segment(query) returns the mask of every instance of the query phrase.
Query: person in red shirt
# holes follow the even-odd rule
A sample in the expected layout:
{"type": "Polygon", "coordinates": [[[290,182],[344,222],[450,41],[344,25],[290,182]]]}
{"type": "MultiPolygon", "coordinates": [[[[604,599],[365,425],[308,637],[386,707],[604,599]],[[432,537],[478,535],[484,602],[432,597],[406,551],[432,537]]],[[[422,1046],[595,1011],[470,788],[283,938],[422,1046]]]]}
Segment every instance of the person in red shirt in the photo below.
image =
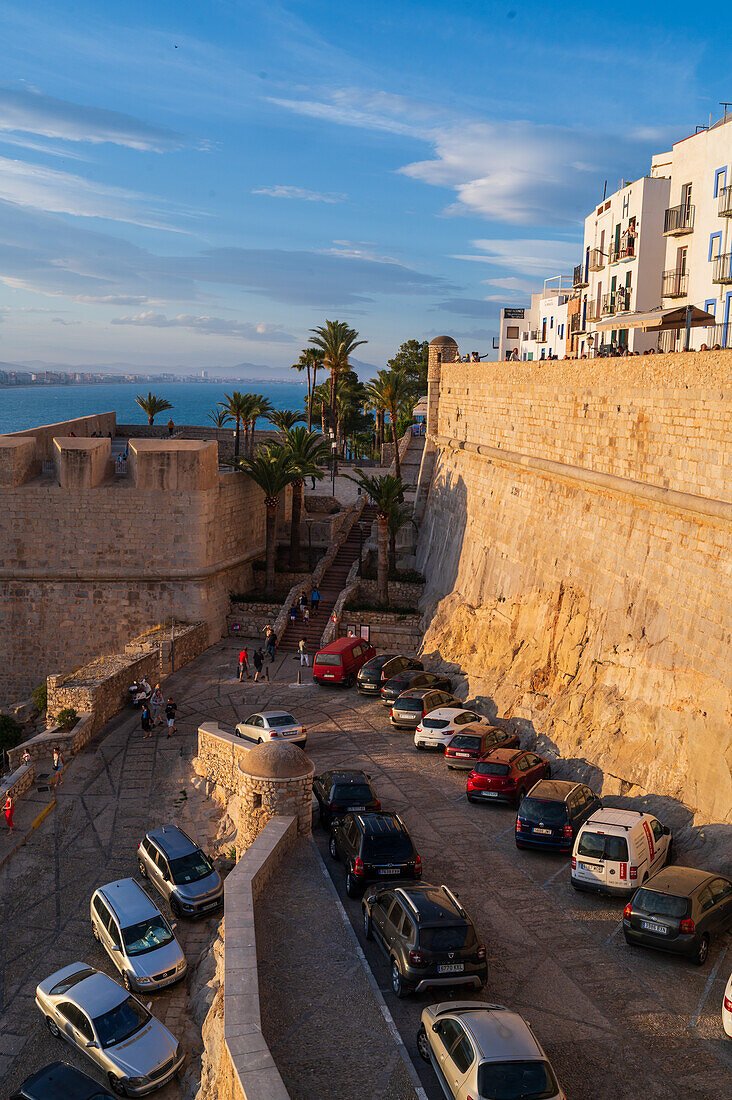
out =
{"type": "Polygon", "coordinates": [[[249,673],[248,652],[246,647],[243,647],[239,654],[238,671],[238,680],[241,682],[245,674],[247,679],[249,679],[249,673]]]}

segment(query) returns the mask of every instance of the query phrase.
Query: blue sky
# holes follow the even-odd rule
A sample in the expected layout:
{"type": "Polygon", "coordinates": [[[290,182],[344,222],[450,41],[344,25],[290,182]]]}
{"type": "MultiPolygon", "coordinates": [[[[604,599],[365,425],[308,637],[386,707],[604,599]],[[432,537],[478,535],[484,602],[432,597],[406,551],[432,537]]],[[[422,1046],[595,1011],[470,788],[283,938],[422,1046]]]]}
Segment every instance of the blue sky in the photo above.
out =
{"type": "Polygon", "coordinates": [[[449,332],[466,348],[489,351],[500,304],[523,304],[530,288],[578,263],[582,221],[603,190],[647,172],[651,157],[719,113],[728,67],[718,5],[696,4],[692,19],[681,4],[589,7],[565,3],[345,2],[148,1],[0,2],[0,361],[103,365],[120,363],[162,369],[229,368],[244,362],[286,369],[324,317],[347,319],[368,340],[359,357],[380,367],[402,340],[449,332]]]}

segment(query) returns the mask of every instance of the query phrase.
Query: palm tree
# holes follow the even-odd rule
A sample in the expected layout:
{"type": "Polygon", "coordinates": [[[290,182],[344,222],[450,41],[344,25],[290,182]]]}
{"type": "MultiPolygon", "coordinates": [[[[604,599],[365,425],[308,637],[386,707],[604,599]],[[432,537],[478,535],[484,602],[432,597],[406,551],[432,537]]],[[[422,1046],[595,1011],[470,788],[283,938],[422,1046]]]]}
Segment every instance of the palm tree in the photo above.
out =
{"type": "Polygon", "coordinates": [[[212,410],[207,414],[212,423],[218,428],[224,428],[228,422],[230,422],[232,418],[229,412],[227,412],[225,408],[221,408],[218,410],[212,410]]]}
{"type": "Polygon", "coordinates": [[[283,444],[270,443],[258,448],[254,455],[239,459],[239,466],[259,487],[264,493],[264,501],[266,512],[266,528],[265,557],[266,565],[265,590],[267,594],[273,593],[275,578],[276,538],[276,522],[280,495],[296,476],[289,451],[283,444]]]}
{"type": "Polygon", "coordinates": [[[416,526],[412,514],[412,508],[404,504],[396,503],[390,511],[388,519],[389,553],[388,573],[392,576],[396,571],[396,542],[399,532],[409,525],[416,526]]]}
{"type": "Polygon", "coordinates": [[[249,458],[253,456],[254,450],[254,433],[257,419],[261,418],[266,419],[271,419],[270,414],[274,411],[270,401],[260,394],[251,394],[252,400],[250,410],[249,458]]]}
{"type": "Polygon", "coordinates": [[[320,416],[322,434],[326,436],[326,424],[327,416],[330,404],[330,386],[327,381],[314,388],[312,395],[312,406],[315,413],[320,416]]]}
{"type": "Polygon", "coordinates": [[[397,478],[401,478],[401,470],[398,446],[397,423],[400,412],[412,396],[412,388],[403,372],[396,370],[379,372],[377,379],[373,380],[369,388],[372,400],[389,413],[394,449],[395,471],[397,478]]]}
{"type": "Polygon", "coordinates": [[[345,475],[362,489],[365,494],[371,499],[377,510],[378,540],[377,584],[378,600],[385,608],[388,604],[388,544],[389,540],[388,523],[392,509],[403,502],[405,487],[401,479],[390,474],[377,476],[365,474],[362,469],[357,468],[353,471],[357,476],[345,475]]]}
{"type": "Polygon", "coordinates": [[[312,428],[312,408],[313,390],[315,390],[317,370],[323,363],[324,353],[320,348],[310,347],[302,350],[297,362],[291,368],[300,372],[307,370],[307,426],[309,432],[312,428]],[[312,386],[311,383],[311,370],[312,372],[312,386]]]}
{"type": "Polygon", "coordinates": [[[174,407],[166,400],[149,392],[147,396],[137,395],[136,402],[143,411],[148,417],[148,426],[154,425],[154,417],[158,414],[174,407]]]}
{"type": "Polygon", "coordinates": [[[300,534],[305,478],[310,477],[321,479],[324,475],[319,465],[327,463],[329,455],[329,449],[321,434],[310,431],[305,426],[297,426],[285,432],[285,446],[289,451],[291,463],[296,475],[293,481],[291,515],[289,568],[296,572],[300,567],[300,534]]]}
{"type": "Polygon", "coordinates": [[[235,422],[235,440],[234,457],[239,458],[240,440],[240,425],[244,421],[246,433],[246,415],[247,407],[246,398],[250,395],[245,395],[238,391],[233,391],[230,395],[224,394],[225,401],[219,403],[223,411],[231,417],[235,422]]]}
{"type": "Polygon", "coordinates": [[[273,425],[280,431],[285,434],[293,428],[297,424],[301,424],[305,419],[304,414],[288,410],[276,410],[269,414],[268,418],[273,425]]]}
{"type": "Polygon", "coordinates": [[[323,352],[323,366],[331,371],[330,428],[335,433],[336,428],[336,396],[338,375],[349,368],[349,357],[357,347],[366,344],[366,340],[358,340],[358,333],[344,322],[326,320],[325,325],[309,330],[314,334],[309,342],[323,352]]]}

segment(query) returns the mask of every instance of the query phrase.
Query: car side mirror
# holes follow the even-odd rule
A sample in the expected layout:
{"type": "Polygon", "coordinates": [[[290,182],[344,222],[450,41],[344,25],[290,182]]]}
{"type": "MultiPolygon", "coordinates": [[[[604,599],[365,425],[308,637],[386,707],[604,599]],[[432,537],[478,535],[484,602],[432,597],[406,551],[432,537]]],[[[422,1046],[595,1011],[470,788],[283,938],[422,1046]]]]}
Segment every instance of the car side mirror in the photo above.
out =
{"type": "Polygon", "coordinates": [[[121,948],[119,944],[115,943],[112,944],[112,949],[117,952],[121,951],[121,948]]]}
{"type": "Polygon", "coordinates": [[[670,835],[670,829],[667,825],[662,827],[663,833],[663,835],[668,836],[670,835]]]}

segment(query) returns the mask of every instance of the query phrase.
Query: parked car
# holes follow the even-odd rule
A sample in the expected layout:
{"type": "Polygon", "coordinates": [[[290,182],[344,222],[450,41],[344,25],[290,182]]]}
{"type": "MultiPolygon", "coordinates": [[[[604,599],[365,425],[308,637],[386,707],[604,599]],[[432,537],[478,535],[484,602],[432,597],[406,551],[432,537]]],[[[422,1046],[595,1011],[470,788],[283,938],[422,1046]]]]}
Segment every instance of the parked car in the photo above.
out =
{"type": "Polygon", "coordinates": [[[487,980],[486,949],[479,941],[473,922],[456,897],[446,886],[435,886],[424,883],[411,883],[400,886],[385,887],[365,896],[362,906],[364,932],[367,939],[375,938],[389,959],[392,988],[397,997],[434,987],[466,985],[479,990],[487,980]]]}
{"type": "Polygon", "coordinates": [[[428,689],[409,689],[397,697],[391,710],[390,721],[393,727],[404,729],[415,729],[431,711],[441,707],[460,708],[462,705],[461,701],[447,691],[441,689],[427,688],[428,689]]]}
{"type": "Polygon", "coordinates": [[[66,1062],[56,1061],[35,1072],[22,1083],[17,1091],[10,1096],[9,1100],[114,1100],[113,1096],[88,1076],[66,1062]]]}
{"type": "Polygon", "coordinates": [[[115,881],[94,891],[90,906],[92,929],[94,935],[121,974],[123,983],[128,990],[152,991],[166,987],[182,979],[186,975],[187,966],[184,954],[172,930],[159,910],[142,887],[132,878],[115,881]]]}
{"type": "Polygon", "coordinates": [[[579,830],[573,849],[571,865],[571,881],[574,889],[613,894],[629,894],[659,870],[668,861],[672,846],[671,830],[651,815],[637,811],[606,808],[592,814],[579,830]]]}
{"type": "Polygon", "coordinates": [[[390,678],[409,671],[423,671],[423,663],[414,658],[395,654],[383,654],[369,660],[362,666],[357,675],[357,690],[364,694],[379,694],[382,687],[390,678]]]}
{"type": "Polygon", "coordinates": [[[477,761],[468,777],[466,791],[468,802],[502,802],[519,806],[528,791],[542,778],[550,779],[551,769],[549,764],[533,752],[503,745],[490,750],[477,761]]]}
{"type": "Polygon", "coordinates": [[[359,770],[328,771],[313,777],[313,790],[319,809],[319,822],[325,828],[329,828],[334,818],[350,811],[377,811],[381,809],[381,804],[370,782],[370,776],[359,770]]]}
{"type": "Polygon", "coordinates": [[[404,672],[387,680],[381,688],[381,695],[382,705],[391,707],[399,695],[408,690],[426,689],[430,688],[444,691],[450,693],[452,689],[452,680],[446,676],[424,671],[415,670],[404,672]]]}
{"type": "Polygon", "coordinates": [[[406,827],[399,816],[392,812],[351,812],[333,821],[329,849],[332,858],[343,861],[346,866],[346,892],[351,897],[357,896],[368,883],[385,879],[402,877],[412,879],[421,878],[422,862],[406,827]]]}
{"type": "Polygon", "coordinates": [[[471,709],[462,707],[439,707],[428,714],[417,726],[414,737],[414,744],[417,749],[444,749],[455,734],[470,728],[470,733],[477,724],[485,729],[490,727],[490,720],[471,709]]]}
{"type": "Polygon", "coordinates": [[[451,738],[445,749],[445,760],[449,768],[458,769],[473,769],[478,761],[493,749],[500,746],[509,749],[518,748],[520,743],[517,735],[496,727],[469,724],[451,738]]]}
{"type": "Polygon", "coordinates": [[[107,975],[97,971],[82,961],[65,966],[37,985],[35,1000],[52,1036],[63,1038],[92,1060],[105,1076],[113,1093],[124,1096],[141,1096],[160,1088],[175,1076],[183,1064],[184,1054],[170,1031],[141,1003],[107,975]]]}
{"type": "Polygon", "coordinates": [[[150,881],[162,896],[168,900],[174,916],[204,916],[223,904],[224,889],[222,880],[206,855],[184,831],[173,825],[166,825],[148,832],[138,847],[138,865],[141,875],[150,881]]]}
{"type": "Polygon", "coordinates": [[[697,869],[673,865],[662,869],[635,892],[623,911],[623,930],[626,942],[630,945],[641,945],[687,956],[697,965],[703,965],[707,958],[711,939],[722,934],[732,926],[732,881],[726,877],[697,869]]]}
{"type": "Polygon", "coordinates": [[[732,975],[731,973],[724,992],[722,1003],[722,1021],[725,1032],[732,1039],[732,975]]]}
{"type": "Polygon", "coordinates": [[[335,640],[316,653],[313,662],[313,680],[322,684],[337,683],[350,688],[356,681],[357,673],[364,664],[376,656],[376,648],[360,638],[346,637],[335,640]]]}
{"type": "Polygon", "coordinates": [[[586,785],[569,781],[544,779],[531,788],[519,807],[515,829],[515,843],[518,848],[528,847],[570,852],[579,829],[591,814],[602,808],[602,800],[586,785]]]}
{"type": "Polygon", "coordinates": [[[266,741],[274,740],[291,741],[304,748],[307,741],[307,729],[295,719],[293,715],[282,709],[276,709],[252,714],[244,721],[237,724],[235,728],[236,736],[243,739],[252,744],[260,744],[266,741]]]}
{"type": "Polygon", "coordinates": [[[417,1047],[422,1059],[431,1063],[445,1096],[460,1100],[481,1097],[514,1100],[531,1097],[535,1100],[566,1100],[549,1061],[530,1025],[518,1014],[500,1005],[471,1001],[433,1004],[423,1010],[417,1037],[417,1047]]]}

